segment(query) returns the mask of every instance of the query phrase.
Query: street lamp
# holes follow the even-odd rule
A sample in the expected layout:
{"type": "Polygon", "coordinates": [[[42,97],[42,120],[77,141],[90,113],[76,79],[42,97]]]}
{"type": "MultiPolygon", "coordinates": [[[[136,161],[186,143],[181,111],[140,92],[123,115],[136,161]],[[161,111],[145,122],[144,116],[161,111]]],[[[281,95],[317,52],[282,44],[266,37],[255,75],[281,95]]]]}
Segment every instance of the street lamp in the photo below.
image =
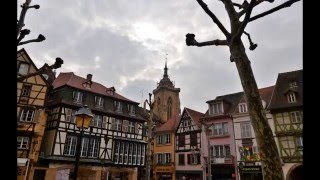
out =
{"type": "Polygon", "coordinates": [[[84,130],[84,129],[88,129],[88,128],[93,117],[94,116],[91,111],[86,104],[83,107],[78,110],[75,114],[76,120],[76,125],[79,130],[80,128],[80,135],[78,138],[77,142],[80,142],[77,144],[76,153],[76,159],[74,171],[74,180],[77,180],[78,170],[80,154],[81,150],[82,138],[84,130]]]}

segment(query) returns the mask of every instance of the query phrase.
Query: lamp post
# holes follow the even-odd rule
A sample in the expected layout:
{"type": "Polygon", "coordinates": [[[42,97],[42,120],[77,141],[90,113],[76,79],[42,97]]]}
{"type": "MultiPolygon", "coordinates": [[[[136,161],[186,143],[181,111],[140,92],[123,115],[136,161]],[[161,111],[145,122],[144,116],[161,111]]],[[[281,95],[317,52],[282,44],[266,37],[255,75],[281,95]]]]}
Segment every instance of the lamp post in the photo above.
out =
{"type": "Polygon", "coordinates": [[[88,128],[93,117],[94,116],[91,111],[86,104],[83,107],[78,110],[75,114],[76,120],[76,125],[79,130],[80,128],[80,135],[77,141],[78,143],[77,142],[76,154],[76,158],[74,172],[74,180],[77,180],[78,170],[80,156],[81,150],[82,139],[84,131],[84,129],[86,129],[88,128]]]}

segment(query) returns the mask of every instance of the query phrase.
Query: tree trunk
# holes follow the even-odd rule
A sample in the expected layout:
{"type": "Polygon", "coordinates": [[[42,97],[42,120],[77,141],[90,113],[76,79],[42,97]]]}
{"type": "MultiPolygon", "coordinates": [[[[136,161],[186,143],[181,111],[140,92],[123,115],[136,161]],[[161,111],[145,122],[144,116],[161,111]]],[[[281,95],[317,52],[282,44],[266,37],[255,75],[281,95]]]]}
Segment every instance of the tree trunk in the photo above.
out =
{"type": "Polygon", "coordinates": [[[241,40],[237,40],[230,44],[230,49],[231,55],[234,60],[236,64],[241,81],[248,105],[251,121],[255,134],[260,154],[262,164],[262,168],[264,180],[284,180],[284,177],[281,164],[280,158],[275,141],[264,110],[262,104],[258,89],[251,67],[250,62],[246,54],[245,49],[241,40]]]}
{"type": "Polygon", "coordinates": [[[32,0],[26,0],[26,2],[22,5],[24,6],[21,11],[19,20],[17,26],[17,38],[19,35],[21,30],[24,25],[24,21],[26,13],[28,9],[27,7],[30,5],[31,1],[32,0]]]}

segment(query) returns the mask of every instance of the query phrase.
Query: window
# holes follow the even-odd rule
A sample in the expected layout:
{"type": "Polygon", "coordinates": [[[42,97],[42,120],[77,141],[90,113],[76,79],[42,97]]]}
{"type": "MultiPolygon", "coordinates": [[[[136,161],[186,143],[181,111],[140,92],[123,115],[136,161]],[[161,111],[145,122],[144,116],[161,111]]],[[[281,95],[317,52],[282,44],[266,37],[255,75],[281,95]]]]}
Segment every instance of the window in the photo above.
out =
{"type": "Polygon", "coordinates": [[[138,144],[137,147],[137,164],[140,165],[141,155],[141,144],[138,144]]]}
{"type": "Polygon", "coordinates": [[[179,156],[179,165],[185,165],[185,158],[184,154],[179,154],[178,158],[179,156]]]}
{"type": "Polygon", "coordinates": [[[76,111],[75,110],[67,109],[66,110],[66,122],[76,123],[75,122],[75,113],[76,111]]]}
{"type": "Polygon", "coordinates": [[[291,117],[292,123],[301,123],[301,121],[300,112],[298,111],[293,112],[289,113],[291,114],[291,117]]]}
{"type": "Polygon", "coordinates": [[[222,102],[217,103],[211,104],[210,109],[209,107],[209,112],[211,115],[216,114],[222,114],[223,112],[223,106],[222,102]]]}
{"type": "Polygon", "coordinates": [[[228,123],[226,122],[224,123],[215,123],[212,128],[213,130],[212,129],[213,134],[211,135],[215,136],[228,135],[228,123]]]}
{"type": "Polygon", "coordinates": [[[239,106],[239,112],[242,113],[243,113],[247,112],[247,108],[246,103],[240,103],[239,106]]]}
{"type": "Polygon", "coordinates": [[[219,158],[220,156],[220,158],[223,157],[224,157],[223,149],[223,145],[216,145],[218,146],[214,146],[215,157],[219,158]]]}
{"type": "Polygon", "coordinates": [[[145,161],[145,146],[142,145],[142,149],[141,158],[141,165],[144,165],[145,161]]]}
{"type": "Polygon", "coordinates": [[[167,119],[170,119],[172,114],[172,101],[171,97],[169,97],[167,103],[167,119]]]}
{"type": "Polygon", "coordinates": [[[80,152],[81,156],[82,157],[86,157],[87,155],[88,148],[89,142],[89,138],[83,138],[82,141],[81,150],[81,154],[80,152]]]}
{"type": "Polygon", "coordinates": [[[121,142],[120,152],[119,157],[119,164],[122,164],[123,162],[124,148],[124,142],[121,142]]]}
{"type": "Polygon", "coordinates": [[[180,135],[179,137],[178,135],[178,147],[182,147],[185,146],[185,136],[184,135],[180,135]]]}
{"type": "Polygon", "coordinates": [[[157,144],[162,144],[162,135],[158,135],[157,138],[157,144]]]}
{"type": "Polygon", "coordinates": [[[29,139],[29,137],[24,137],[18,136],[17,139],[17,148],[20,149],[28,149],[29,139]]]}
{"type": "Polygon", "coordinates": [[[296,81],[292,81],[294,82],[290,82],[289,85],[290,88],[297,87],[298,86],[296,81]]]}
{"type": "Polygon", "coordinates": [[[114,101],[115,109],[116,112],[121,113],[123,112],[122,107],[122,103],[118,101],[114,101]]]}
{"type": "Polygon", "coordinates": [[[29,70],[30,65],[26,63],[20,63],[18,71],[19,74],[23,75],[27,75],[29,70]]]}
{"type": "Polygon", "coordinates": [[[100,115],[94,115],[94,118],[92,120],[90,125],[94,127],[101,127],[102,125],[102,116],[100,115]]]}
{"type": "Polygon", "coordinates": [[[229,158],[230,157],[231,157],[230,145],[224,145],[224,148],[225,156],[229,158]]]}
{"type": "Polygon", "coordinates": [[[164,162],[166,164],[170,164],[171,162],[171,153],[165,153],[164,156],[165,157],[164,162]]]}
{"type": "Polygon", "coordinates": [[[127,164],[128,162],[128,153],[129,145],[130,144],[126,143],[123,145],[125,146],[124,149],[124,156],[123,154],[124,158],[124,164],[127,164]]]}
{"type": "Polygon", "coordinates": [[[133,150],[133,145],[131,142],[129,145],[129,149],[128,153],[129,151],[128,158],[128,164],[131,165],[132,163],[132,153],[131,153],[133,150]]]}
{"type": "Polygon", "coordinates": [[[135,131],[135,122],[129,121],[128,128],[128,132],[130,133],[134,133],[135,131]]]}
{"type": "Polygon", "coordinates": [[[200,154],[189,154],[190,162],[190,164],[200,164],[200,154]]]}
{"type": "Polygon", "coordinates": [[[76,103],[80,103],[81,105],[82,101],[83,93],[79,91],[73,91],[73,101],[76,103]]]}
{"type": "Polygon", "coordinates": [[[120,131],[121,131],[121,125],[122,123],[120,119],[115,119],[115,130],[120,131]]]}
{"type": "Polygon", "coordinates": [[[171,135],[169,134],[164,135],[165,137],[165,144],[170,144],[171,142],[171,135]]]}
{"type": "Polygon", "coordinates": [[[119,160],[119,155],[120,149],[119,151],[120,145],[119,141],[115,141],[114,150],[114,163],[116,163],[117,164],[119,160]]]}
{"type": "Polygon", "coordinates": [[[287,95],[288,101],[289,103],[296,102],[296,97],[294,92],[289,92],[287,95]]]}
{"type": "Polygon", "coordinates": [[[98,107],[103,107],[104,101],[103,97],[97,96],[95,96],[95,106],[98,107]]]}
{"type": "Polygon", "coordinates": [[[303,149],[303,138],[304,137],[300,136],[296,138],[297,144],[298,149],[301,150],[303,149]]]}
{"type": "Polygon", "coordinates": [[[241,128],[241,134],[242,138],[251,138],[251,127],[250,123],[242,123],[240,124],[241,128]]]}
{"type": "Polygon", "coordinates": [[[133,105],[128,105],[129,107],[129,115],[134,116],[136,114],[135,111],[135,106],[133,105]]]}
{"type": "Polygon", "coordinates": [[[98,157],[99,143],[100,143],[98,139],[94,138],[90,139],[90,141],[88,151],[88,157],[98,157]]]}
{"type": "Polygon", "coordinates": [[[135,165],[136,163],[136,156],[137,148],[137,144],[133,144],[133,148],[132,155],[133,159],[132,157],[132,164],[135,165]]]}
{"type": "Polygon", "coordinates": [[[183,123],[184,128],[190,129],[191,127],[191,120],[187,119],[189,120],[184,120],[183,123]]]}
{"type": "Polygon", "coordinates": [[[157,164],[163,164],[163,157],[162,159],[163,155],[164,154],[157,154],[157,164]]]}
{"type": "Polygon", "coordinates": [[[21,96],[28,97],[30,96],[31,88],[33,86],[29,85],[23,85],[21,92],[21,96]]]}
{"type": "Polygon", "coordinates": [[[192,133],[194,134],[190,134],[190,145],[193,146],[197,146],[197,133],[192,133]]]}
{"type": "Polygon", "coordinates": [[[73,156],[75,155],[77,142],[77,137],[75,136],[67,136],[66,141],[64,148],[64,155],[73,156]]]}
{"type": "Polygon", "coordinates": [[[34,114],[35,110],[27,109],[22,109],[20,116],[20,121],[31,122],[35,121],[34,120],[33,117],[34,119],[34,114]]]}

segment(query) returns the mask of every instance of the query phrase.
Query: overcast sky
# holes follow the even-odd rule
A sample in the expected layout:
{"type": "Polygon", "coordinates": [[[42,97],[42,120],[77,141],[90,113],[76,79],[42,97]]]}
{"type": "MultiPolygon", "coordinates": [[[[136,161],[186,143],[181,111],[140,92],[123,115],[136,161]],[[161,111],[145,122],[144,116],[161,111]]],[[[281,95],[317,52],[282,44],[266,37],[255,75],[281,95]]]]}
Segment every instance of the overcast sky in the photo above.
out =
{"type": "MultiPolygon", "coordinates": [[[[218,96],[243,91],[235,64],[230,62],[230,53],[228,47],[218,46],[194,47],[185,45],[185,34],[194,33],[198,41],[205,41],[219,38],[223,40],[223,35],[211,19],[203,10],[195,0],[70,0],[60,0],[48,1],[32,0],[32,5],[37,4],[41,6],[38,10],[30,9],[27,13],[24,27],[32,31],[24,40],[35,38],[42,33],[47,39],[40,43],[32,43],[18,47],[26,50],[37,66],[41,67],[44,63],[52,64],[56,57],[61,57],[64,61],[63,67],[57,70],[57,75],[61,72],[72,72],[84,78],[88,73],[93,74],[93,80],[108,87],[114,86],[119,94],[140,103],[148,97],[148,93],[155,89],[162,76],[166,57],[168,64],[170,78],[180,90],[181,109],[187,107],[204,113],[207,109],[206,101],[211,100],[218,96]]],[[[298,2],[289,7],[250,23],[245,30],[251,34],[251,39],[259,45],[253,52],[248,49],[249,44],[246,35],[242,37],[259,88],[275,85],[278,73],[302,69],[302,2],[298,2]]],[[[205,0],[209,7],[216,15],[228,30],[230,29],[228,17],[221,1],[213,0],[205,0]]],[[[255,8],[251,14],[255,15],[286,1],[281,0],[273,3],[264,2],[255,8]]],[[[26,0],[18,0],[19,6],[26,0]]],[[[22,8],[18,7],[18,16],[22,8]]]]}

